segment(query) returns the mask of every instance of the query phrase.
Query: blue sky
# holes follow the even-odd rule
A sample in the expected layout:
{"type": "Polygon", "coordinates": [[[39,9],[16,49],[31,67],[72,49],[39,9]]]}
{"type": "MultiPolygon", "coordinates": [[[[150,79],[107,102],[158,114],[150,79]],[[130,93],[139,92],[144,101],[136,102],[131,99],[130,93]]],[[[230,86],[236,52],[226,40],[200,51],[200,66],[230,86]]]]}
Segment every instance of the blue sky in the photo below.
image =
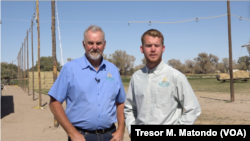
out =
{"type": "MultiPolygon", "coordinates": [[[[175,2],[171,1],[160,1],[156,2],[144,1],[139,1],[135,2],[129,1],[116,1],[102,2],[76,1],[72,2],[66,1],[58,1],[57,4],[61,36],[61,40],[64,65],[67,61],[67,57],[75,59],[84,55],[85,51],[82,45],[83,35],[84,30],[91,24],[97,25],[102,27],[106,35],[107,44],[104,53],[110,54],[117,50],[125,50],[127,53],[136,57],[135,65],[139,65],[143,56],[139,48],[141,44],[140,38],[145,31],[152,28],[157,29],[162,32],[165,38],[164,42],[166,49],[163,55],[163,61],[166,62],[171,59],[178,59],[183,63],[188,59],[193,59],[200,53],[204,52],[218,56],[222,61],[222,58],[229,57],[228,48],[228,35],[227,16],[209,19],[201,19],[182,23],[164,24],[153,23],[150,25],[147,23],[131,23],[128,26],[128,21],[144,21],[173,22],[187,20],[195,18],[199,18],[212,17],[227,14],[227,1],[179,1],[175,2]]],[[[1,62],[6,62],[10,63],[15,60],[26,35],[27,30],[31,27],[31,21],[35,8],[35,1],[2,1],[1,4],[1,62]]],[[[232,16],[231,19],[232,41],[233,59],[237,60],[241,56],[248,55],[246,48],[241,48],[242,45],[249,43],[250,35],[250,21],[244,19],[240,20],[238,17],[232,16]]],[[[39,1],[40,27],[40,56],[52,56],[51,23],[51,1],[39,1]]],[[[241,16],[250,20],[250,1],[231,1],[231,14],[241,16]]],[[[34,61],[37,61],[37,28],[36,23],[34,20],[33,33],[34,61]]],[[[57,60],[61,62],[61,57],[58,34],[56,29],[57,60]]],[[[29,53],[29,65],[31,68],[31,34],[29,33],[28,41],[29,53]]]]}

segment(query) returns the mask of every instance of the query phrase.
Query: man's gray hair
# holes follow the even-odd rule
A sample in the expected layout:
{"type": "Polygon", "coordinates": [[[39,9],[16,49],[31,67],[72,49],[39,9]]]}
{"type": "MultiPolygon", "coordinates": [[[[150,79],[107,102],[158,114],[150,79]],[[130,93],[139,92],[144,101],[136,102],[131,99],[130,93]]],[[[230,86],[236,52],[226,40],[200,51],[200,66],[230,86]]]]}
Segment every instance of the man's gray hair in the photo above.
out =
{"type": "Polygon", "coordinates": [[[105,41],[105,34],[101,27],[94,25],[92,25],[88,27],[84,32],[84,37],[83,41],[85,42],[87,32],[90,30],[93,32],[100,31],[103,35],[103,41],[105,41]]]}

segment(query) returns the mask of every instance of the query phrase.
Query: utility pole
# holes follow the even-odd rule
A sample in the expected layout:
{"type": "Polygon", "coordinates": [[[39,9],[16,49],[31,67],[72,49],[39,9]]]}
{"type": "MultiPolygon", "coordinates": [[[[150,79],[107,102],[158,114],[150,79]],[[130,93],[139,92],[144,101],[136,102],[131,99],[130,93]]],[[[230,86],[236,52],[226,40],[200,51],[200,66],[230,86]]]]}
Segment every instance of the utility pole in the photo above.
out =
{"type": "Polygon", "coordinates": [[[23,91],[24,89],[24,55],[23,42],[22,45],[22,68],[23,74],[22,72],[23,77],[22,75],[22,81],[23,79],[22,83],[23,91]]]}
{"type": "Polygon", "coordinates": [[[26,91],[26,83],[27,85],[26,78],[26,63],[27,59],[26,58],[26,38],[24,38],[24,67],[25,77],[24,75],[25,81],[25,93],[26,91]]]}
{"type": "Polygon", "coordinates": [[[17,59],[18,57],[17,61],[18,65],[17,64],[18,72],[17,76],[18,84],[19,87],[19,57],[20,51],[19,50],[18,55],[17,59]]]}
{"type": "Polygon", "coordinates": [[[37,30],[38,44],[38,66],[37,64],[38,72],[38,77],[39,91],[39,107],[43,106],[42,105],[41,92],[41,87],[40,72],[40,31],[39,22],[40,24],[39,17],[39,3],[40,2],[36,1],[36,5],[37,19],[37,30]]]}
{"type": "Polygon", "coordinates": [[[20,47],[20,86],[22,89],[22,47],[20,47]]]}
{"type": "Polygon", "coordinates": [[[12,62],[12,70],[11,68],[12,76],[12,82],[14,82],[13,77],[13,60],[12,62]]]}
{"type": "MultiPolygon", "coordinates": [[[[56,81],[57,77],[57,66],[56,51],[56,42],[55,35],[56,37],[55,32],[55,1],[51,1],[52,15],[52,28],[51,26],[52,33],[52,48],[53,64],[53,84],[56,81]]],[[[54,118],[54,127],[58,127],[59,125],[59,123],[55,117],[54,118]]]]}
{"type": "Polygon", "coordinates": [[[21,59],[20,55],[21,57],[21,49],[20,47],[18,58],[19,58],[18,63],[19,63],[18,66],[18,71],[19,69],[18,74],[18,81],[19,87],[21,87],[20,76],[21,68],[20,70],[21,59]]]}
{"type": "Polygon", "coordinates": [[[23,44],[22,42],[21,55],[21,82],[22,88],[24,91],[24,86],[23,75],[24,75],[23,72],[24,74],[23,69],[23,44]]]}
{"type": "Polygon", "coordinates": [[[230,1],[228,0],[227,2],[227,6],[228,22],[228,33],[229,49],[229,64],[230,80],[230,88],[231,98],[231,102],[234,102],[235,101],[234,96],[234,83],[233,76],[232,61],[232,46],[231,31],[231,20],[230,5],[230,1]]]}
{"type": "Polygon", "coordinates": [[[32,81],[33,91],[32,92],[33,96],[33,100],[35,100],[34,89],[34,65],[33,52],[33,18],[31,21],[31,39],[32,53],[32,81]]]}
{"type": "Polygon", "coordinates": [[[29,63],[28,50],[29,50],[28,47],[28,29],[27,32],[27,38],[26,36],[27,40],[27,70],[28,84],[28,97],[29,95],[29,63]]]}

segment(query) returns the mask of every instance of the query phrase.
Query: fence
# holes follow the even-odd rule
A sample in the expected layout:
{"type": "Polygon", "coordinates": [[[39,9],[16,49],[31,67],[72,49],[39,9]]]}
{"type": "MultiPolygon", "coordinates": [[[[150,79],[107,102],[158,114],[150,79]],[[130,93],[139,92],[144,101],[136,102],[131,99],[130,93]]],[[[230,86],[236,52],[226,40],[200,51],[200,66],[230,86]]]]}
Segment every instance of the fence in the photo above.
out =
{"type": "MultiPolygon", "coordinates": [[[[40,72],[41,85],[41,89],[50,89],[52,87],[53,83],[53,71],[49,71],[45,72],[40,72]]],[[[38,73],[36,70],[34,73],[34,89],[39,89],[38,74],[38,73]]],[[[33,89],[33,85],[31,84],[33,84],[32,80],[33,80],[32,72],[29,72],[29,89],[33,89]]],[[[57,76],[59,76],[59,72],[57,72],[57,76]]]]}

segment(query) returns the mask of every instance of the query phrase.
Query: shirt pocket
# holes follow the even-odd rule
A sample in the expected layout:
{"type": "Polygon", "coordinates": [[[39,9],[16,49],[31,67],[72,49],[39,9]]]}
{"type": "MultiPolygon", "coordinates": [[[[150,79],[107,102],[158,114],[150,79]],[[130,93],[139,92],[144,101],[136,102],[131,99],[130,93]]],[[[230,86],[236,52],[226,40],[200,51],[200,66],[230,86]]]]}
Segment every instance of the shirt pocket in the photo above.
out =
{"type": "Polygon", "coordinates": [[[107,80],[103,83],[106,83],[104,84],[106,88],[106,92],[108,96],[109,99],[114,100],[115,100],[116,96],[117,96],[116,89],[115,81],[113,80],[107,80]]]}
{"type": "MultiPolygon", "coordinates": [[[[173,106],[171,105],[174,103],[172,103],[174,99],[174,86],[170,86],[166,87],[158,87],[158,90],[156,98],[156,105],[159,107],[164,107],[168,108],[169,106],[169,108],[173,106]]],[[[165,110],[167,110],[166,108],[165,110]]]]}

